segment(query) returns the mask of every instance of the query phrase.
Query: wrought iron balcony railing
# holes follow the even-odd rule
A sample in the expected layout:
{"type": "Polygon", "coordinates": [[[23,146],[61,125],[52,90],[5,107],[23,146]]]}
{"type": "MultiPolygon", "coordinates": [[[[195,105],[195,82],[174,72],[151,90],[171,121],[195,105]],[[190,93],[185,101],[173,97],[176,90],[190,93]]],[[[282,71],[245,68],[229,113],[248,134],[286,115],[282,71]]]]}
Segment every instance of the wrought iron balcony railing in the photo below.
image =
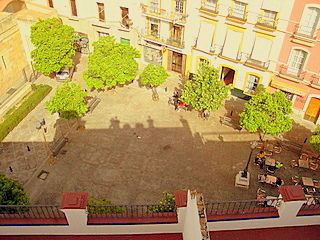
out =
{"type": "Polygon", "coordinates": [[[0,205],[0,219],[23,219],[27,218],[34,219],[61,219],[65,218],[65,214],[60,210],[58,206],[40,205],[31,206],[23,205],[0,205]]]}
{"type": "Polygon", "coordinates": [[[290,67],[286,65],[282,65],[281,67],[280,65],[280,69],[279,73],[286,76],[299,80],[303,80],[305,78],[306,72],[304,71],[301,70],[303,69],[298,69],[290,67]]]}
{"type": "Polygon", "coordinates": [[[201,6],[200,10],[206,10],[211,12],[215,14],[218,14],[219,10],[218,0],[214,1],[202,0],[201,2],[201,6]]]}
{"type": "Polygon", "coordinates": [[[302,38],[307,38],[313,40],[317,39],[316,38],[315,33],[316,29],[314,27],[304,26],[299,24],[298,23],[295,27],[294,35],[297,36],[304,37],[302,38]]]}
{"type": "Polygon", "coordinates": [[[258,17],[256,25],[259,26],[265,27],[271,29],[276,29],[277,27],[278,21],[277,19],[273,19],[267,18],[263,15],[259,15],[259,17],[258,17]]]}
{"type": "Polygon", "coordinates": [[[165,19],[172,22],[185,23],[188,15],[183,13],[177,12],[171,12],[161,8],[158,8],[150,6],[143,4],[141,4],[142,13],[149,16],[156,18],[165,19]]]}
{"type": "Polygon", "coordinates": [[[228,16],[226,17],[239,20],[244,21],[248,20],[247,19],[248,12],[245,10],[243,11],[239,9],[233,8],[230,7],[228,10],[228,16]]]}
{"type": "Polygon", "coordinates": [[[268,69],[270,62],[271,61],[266,61],[266,62],[253,59],[249,56],[246,61],[245,63],[248,65],[255,67],[256,67],[264,69],[268,69]]]}
{"type": "Polygon", "coordinates": [[[183,40],[178,38],[170,37],[166,39],[165,38],[161,38],[159,33],[157,32],[146,31],[146,33],[144,35],[145,38],[161,43],[175,47],[180,48],[184,48],[184,42],[183,40]]]}

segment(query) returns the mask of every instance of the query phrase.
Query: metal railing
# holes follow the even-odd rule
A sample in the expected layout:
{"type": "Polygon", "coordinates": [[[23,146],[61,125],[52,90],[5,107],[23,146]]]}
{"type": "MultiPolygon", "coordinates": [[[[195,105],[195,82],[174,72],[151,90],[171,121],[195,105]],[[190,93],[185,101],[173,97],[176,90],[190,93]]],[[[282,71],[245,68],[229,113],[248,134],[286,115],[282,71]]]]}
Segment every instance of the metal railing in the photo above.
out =
{"type": "Polygon", "coordinates": [[[40,205],[36,206],[18,205],[13,206],[9,205],[0,205],[0,219],[13,219],[11,218],[18,219],[26,218],[35,219],[56,219],[65,218],[65,214],[60,210],[58,206],[40,205]]]}
{"type": "Polygon", "coordinates": [[[207,10],[213,13],[217,14],[219,11],[219,9],[218,0],[217,0],[210,2],[207,0],[202,0],[201,3],[201,8],[199,9],[206,10],[207,10]]]}
{"type": "Polygon", "coordinates": [[[178,39],[171,37],[167,39],[166,43],[169,45],[180,48],[184,48],[184,41],[182,39],[178,39]]]}
{"type": "Polygon", "coordinates": [[[162,18],[175,22],[185,23],[188,15],[184,13],[176,12],[171,12],[161,8],[149,6],[144,4],[141,4],[142,13],[150,16],[162,18]]]}
{"type": "Polygon", "coordinates": [[[263,62],[263,61],[256,60],[249,57],[246,61],[246,64],[248,64],[252,66],[254,66],[265,69],[268,69],[270,62],[270,61],[263,62]]]}
{"type": "Polygon", "coordinates": [[[242,11],[242,10],[230,7],[228,10],[228,16],[226,17],[231,18],[233,18],[238,19],[242,21],[246,21],[247,20],[247,16],[248,12],[246,10],[242,11]]]}
{"type": "Polygon", "coordinates": [[[298,80],[303,80],[305,78],[306,72],[301,70],[302,69],[297,69],[290,67],[286,65],[282,65],[281,64],[279,73],[287,76],[292,77],[298,80]]]}
{"type": "Polygon", "coordinates": [[[160,217],[172,217],[176,216],[176,207],[173,205],[147,204],[149,205],[88,205],[88,218],[128,218],[137,217],[141,218],[141,217],[145,218],[160,217]]]}
{"type": "Polygon", "coordinates": [[[298,23],[295,27],[294,35],[301,36],[306,38],[313,39],[313,40],[317,38],[316,37],[314,34],[316,30],[316,28],[314,27],[304,26],[299,24],[298,23]]]}
{"type": "Polygon", "coordinates": [[[318,196],[311,196],[307,197],[307,202],[303,204],[300,210],[297,215],[299,216],[307,214],[307,215],[311,213],[312,211],[316,210],[317,212],[316,214],[320,215],[320,195],[318,196]]]}
{"type": "Polygon", "coordinates": [[[176,38],[170,37],[166,39],[165,38],[161,38],[158,32],[153,32],[149,30],[148,30],[142,35],[146,38],[155,41],[160,42],[164,44],[170,45],[174,47],[180,48],[184,48],[184,41],[182,39],[178,39],[176,38]]]}
{"type": "Polygon", "coordinates": [[[278,28],[277,27],[278,20],[276,19],[271,19],[267,18],[262,15],[261,14],[258,18],[256,25],[258,25],[269,28],[274,29],[278,28]]]}
{"type": "Polygon", "coordinates": [[[255,200],[249,200],[229,201],[225,201],[217,202],[219,201],[207,202],[206,205],[207,216],[222,215],[246,214],[261,213],[272,213],[277,212],[276,206],[278,206],[280,199],[276,198],[275,199],[255,200]]]}

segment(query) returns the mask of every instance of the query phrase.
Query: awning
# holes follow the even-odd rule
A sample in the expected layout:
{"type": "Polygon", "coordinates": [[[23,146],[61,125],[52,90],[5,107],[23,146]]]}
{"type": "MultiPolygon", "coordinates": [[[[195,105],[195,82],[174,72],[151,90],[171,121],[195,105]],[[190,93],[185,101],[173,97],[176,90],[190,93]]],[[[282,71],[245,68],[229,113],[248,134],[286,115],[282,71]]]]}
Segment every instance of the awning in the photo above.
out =
{"type": "Polygon", "coordinates": [[[303,96],[307,94],[307,91],[300,87],[296,86],[292,84],[289,84],[285,82],[278,80],[272,80],[270,86],[271,84],[271,86],[284,91],[292,93],[296,95],[303,96]]]}
{"type": "Polygon", "coordinates": [[[231,30],[228,30],[227,33],[226,39],[224,45],[222,55],[232,59],[236,59],[238,54],[239,49],[242,38],[242,32],[235,31],[231,30]]]}
{"type": "Polygon", "coordinates": [[[267,62],[269,58],[269,54],[271,49],[272,43],[272,41],[268,39],[260,37],[256,37],[254,45],[251,56],[252,59],[257,60],[263,62],[267,62]]]}
{"type": "Polygon", "coordinates": [[[197,48],[201,50],[203,50],[207,52],[210,52],[210,50],[212,42],[214,29],[214,25],[203,21],[202,23],[201,21],[199,35],[197,41],[197,48]]]}

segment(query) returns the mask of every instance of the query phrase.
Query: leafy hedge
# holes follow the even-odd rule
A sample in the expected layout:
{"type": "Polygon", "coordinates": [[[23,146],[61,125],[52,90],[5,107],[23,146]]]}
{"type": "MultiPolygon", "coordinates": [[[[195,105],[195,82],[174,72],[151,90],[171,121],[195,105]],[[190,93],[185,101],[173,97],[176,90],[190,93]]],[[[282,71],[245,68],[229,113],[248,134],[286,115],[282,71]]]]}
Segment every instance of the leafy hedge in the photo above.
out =
{"type": "Polygon", "coordinates": [[[88,203],[88,210],[89,214],[105,214],[120,213],[124,213],[125,211],[125,209],[119,206],[112,206],[112,202],[108,200],[104,199],[97,199],[93,197],[90,197],[88,203]]]}
{"type": "Polygon", "coordinates": [[[19,106],[8,111],[8,113],[4,116],[4,120],[0,125],[0,141],[2,141],[20,122],[39,104],[48,94],[52,89],[52,87],[47,85],[44,85],[40,84],[42,85],[32,85],[32,91],[31,95],[24,99],[20,106],[19,106]]]}

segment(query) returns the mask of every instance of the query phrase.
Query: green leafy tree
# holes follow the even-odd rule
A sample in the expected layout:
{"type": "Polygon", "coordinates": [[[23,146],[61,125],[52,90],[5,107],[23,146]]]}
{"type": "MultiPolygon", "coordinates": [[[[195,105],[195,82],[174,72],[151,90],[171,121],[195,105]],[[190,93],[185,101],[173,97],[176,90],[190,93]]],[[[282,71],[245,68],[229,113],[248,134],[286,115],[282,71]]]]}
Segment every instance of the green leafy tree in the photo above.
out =
{"type": "Polygon", "coordinates": [[[244,110],[240,115],[240,120],[241,126],[250,132],[258,132],[261,141],[263,141],[263,137],[266,133],[274,136],[282,133],[290,131],[292,127],[292,120],[290,116],[292,112],[292,103],[287,98],[285,94],[279,91],[272,94],[265,92],[261,92],[250,99],[245,105],[244,110]]]}
{"type": "Polygon", "coordinates": [[[29,204],[29,200],[21,184],[14,180],[12,180],[3,175],[0,175],[0,205],[25,205],[29,204]]]}
{"type": "Polygon", "coordinates": [[[319,154],[320,154],[320,125],[317,125],[317,126],[312,136],[310,137],[309,142],[309,143],[314,151],[319,154]]]}
{"type": "Polygon", "coordinates": [[[89,88],[96,89],[112,88],[120,84],[125,84],[131,81],[136,77],[138,69],[138,65],[134,58],[140,57],[139,51],[129,45],[117,43],[113,37],[108,36],[106,37],[101,37],[97,42],[93,43],[94,49],[93,53],[89,57],[88,70],[84,74],[84,78],[89,88]]]}
{"type": "Polygon", "coordinates": [[[187,81],[185,85],[182,93],[181,100],[187,104],[193,106],[193,108],[199,111],[203,111],[206,110],[210,111],[214,111],[218,109],[223,105],[224,101],[228,96],[229,92],[229,87],[224,84],[219,78],[218,70],[212,66],[205,64],[201,64],[197,72],[192,80],[187,81]]]}
{"type": "Polygon", "coordinates": [[[156,87],[160,85],[165,82],[165,81],[169,75],[163,67],[164,66],[153,64],[148,64],[140,76],[140,83],[143,85],[151,86],[152,87],[156,87]]]}
{"type": "Polygon", "coordinates": [[[82,90],[80,84],[66,82],[57,89],[55,94],[52,99],[49,100],[46,104],[48,110],[52,113],[59,113],[60,117],[67,119],[74,119],[82,117],[88,110],[87,103],[86,105],[85,98],[88,94],[82,90]]]}
{"type": "Polygon", "coordinates": [[[64,67],[71,67],[73,64],[73,58],[75,54],[74,33],[74,29],[71,27],[63,24],[61,20],[57,18],[52,18],[44,20],[40,20],[31,27],[31,40],[35,48],[31,53],[33,64],[36,70],[42,74],[47,75],[60,71],[64,67]]]}

